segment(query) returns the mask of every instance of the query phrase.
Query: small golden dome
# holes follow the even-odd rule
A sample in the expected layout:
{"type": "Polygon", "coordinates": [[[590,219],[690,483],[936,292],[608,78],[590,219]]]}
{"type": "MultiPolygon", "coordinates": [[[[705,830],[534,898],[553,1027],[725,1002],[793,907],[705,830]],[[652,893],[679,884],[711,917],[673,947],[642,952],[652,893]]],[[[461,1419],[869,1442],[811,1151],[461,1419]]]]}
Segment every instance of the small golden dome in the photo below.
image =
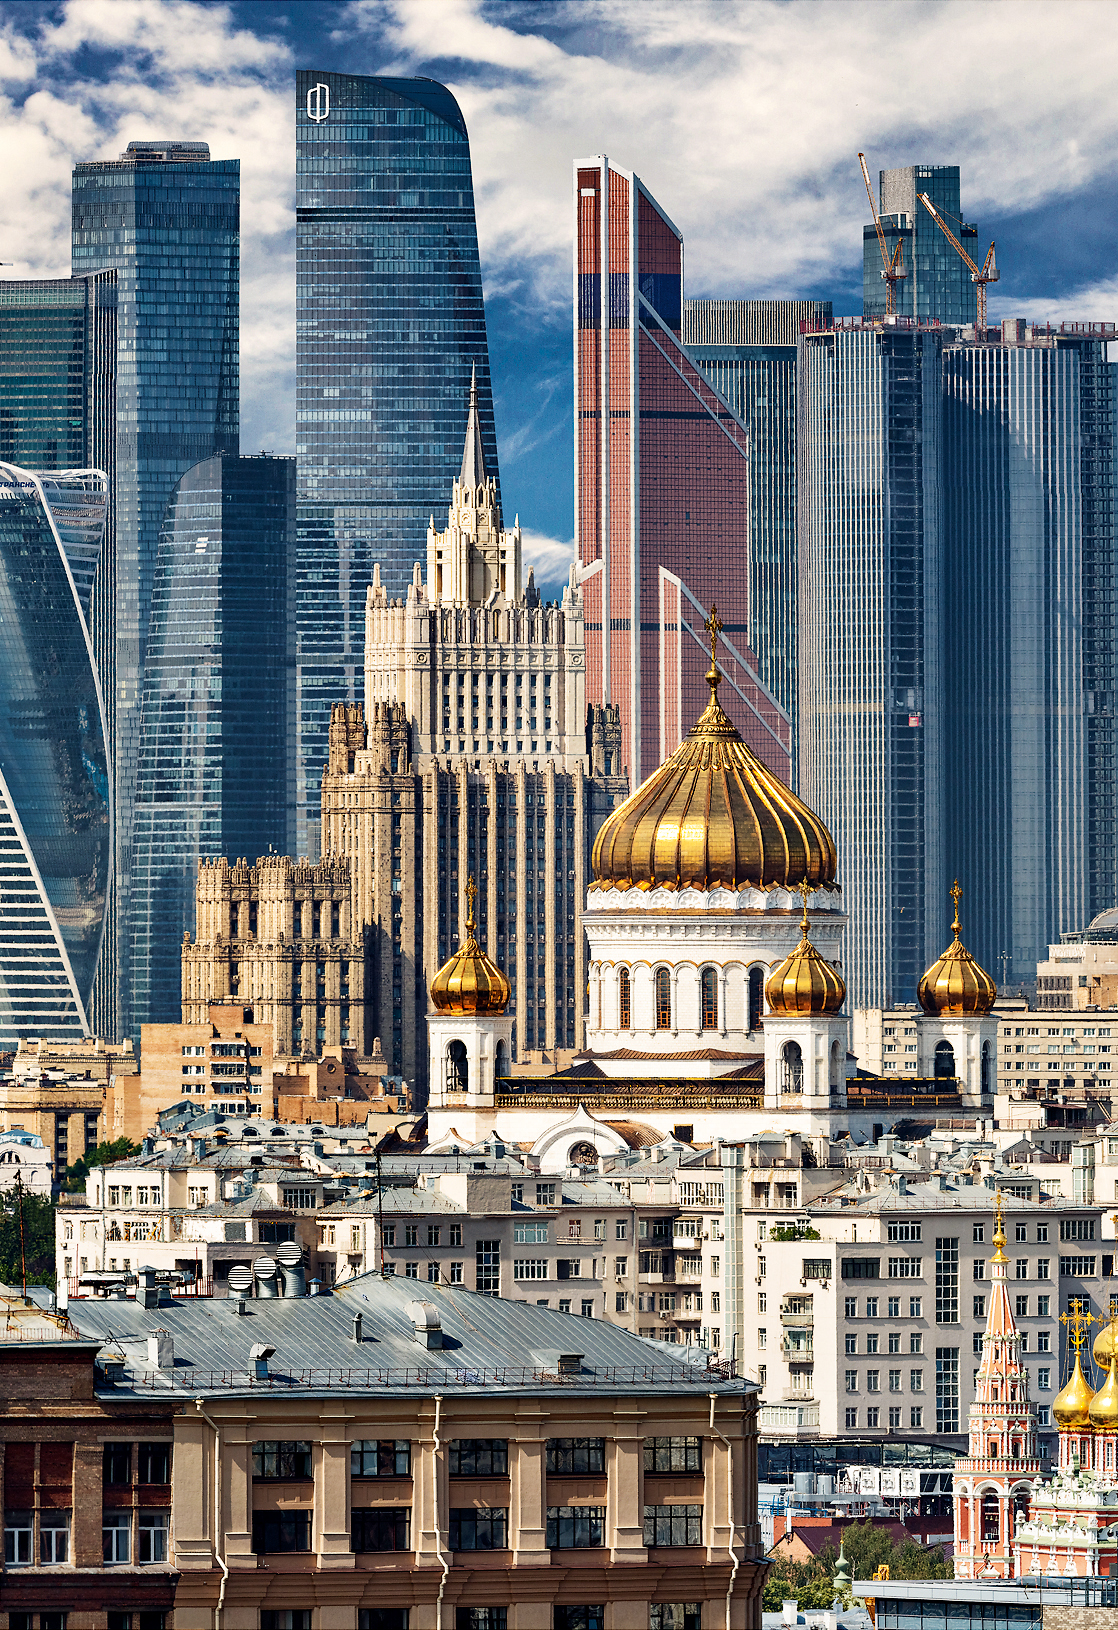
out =
{"type": "Polygon", "coordinates": [[[1105,1325],[1095,1340],[1092,1350],[1093,1359],[1100,1369],[1108,1369],[1111,1359],[1118,1351],[1118,1315],[1105,1325]]]}
{"type": "Polygon", "coordinates": [[[765,994],[771,1012],[784,1016],[833,1013],[840,1011],[846,996],[846,987],[841,975],[815,948],[808,937],[807,885],[803,883],[804,908],[801,926],[801,940],[793,952],[773,967],[765,986],[765,994]]]}
{"type": "Polygon", "coordinates": [[[1106,1382],[1093,1396],[1089,1408],[1090,1423],[1098,1430],[1118,1430],[1118,1356],[1111,1356],[1109,1364],[1109,1372],[1106,1382]]]}
{"type": "Polygon", "coordinates": [[[1086,1428],[1090,1423],[1090,1412],[1094,1393],[1083,1374],[1079,1354],[1077,1350],[1073,1373],[1064,1387],[1057,1395],[1052,1406],[1053,1416],[1061,1429],[1086,1428]]]}
{"type": "Polygon", "coordinates": [[[511,995],[511,986],[505,975],[480,947],[475,936],[474,904],[476,888],[472,876],[467,883],[467,907],[466,940],[437,972],[430,987],[431,1002],[438,1012],[451,1014],[503,1014],[511,995]]]}
{"type": "Polygon", "coordinates": [[[990,1012],[997,997],[997,986],[961,942],[958,902],[962,892],[957,880],[950,891],[956,904],[953,926],[954,941],[941,956],[923,975],[918,985],[918,998],[923,1011],[930,1016],[957,1015],[984,1015],[990,1012]]]}
{"type": "Polygon", "coordinates": [[[706,624],[711,634],[710,702],[684,742],[648,780],[607,818],[597,835],[593,852],[594,890],[641,888],[727,890],[795,888],[805,881],[810,888],[833,887],[837,866],[834,841],[826,826],[751,750],[716,699],[721,676],[715,661],[716,637],[720,624],[714,607],[706,624]]]}

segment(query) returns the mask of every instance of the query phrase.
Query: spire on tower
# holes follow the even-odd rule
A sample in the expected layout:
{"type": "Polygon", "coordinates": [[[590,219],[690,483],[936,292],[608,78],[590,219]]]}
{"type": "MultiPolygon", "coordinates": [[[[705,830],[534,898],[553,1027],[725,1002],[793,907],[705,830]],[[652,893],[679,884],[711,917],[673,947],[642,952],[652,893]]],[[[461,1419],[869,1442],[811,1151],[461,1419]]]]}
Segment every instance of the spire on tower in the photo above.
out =
{"type": "Polygon", "coordinates": [[[486,473],[479,419],[475,363],[472,370],[467,428],[460,478],[460,482],[475,489],[485,481],[486,473]]]}

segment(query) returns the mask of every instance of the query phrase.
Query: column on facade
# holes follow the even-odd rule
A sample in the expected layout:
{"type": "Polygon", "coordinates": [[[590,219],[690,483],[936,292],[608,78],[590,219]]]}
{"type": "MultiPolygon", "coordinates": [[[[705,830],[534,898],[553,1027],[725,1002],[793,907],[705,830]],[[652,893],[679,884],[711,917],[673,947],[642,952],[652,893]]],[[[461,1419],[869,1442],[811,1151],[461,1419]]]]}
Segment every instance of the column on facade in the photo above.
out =
{"type": "Polygon", "coordinates": [[[344,1403],[324,1403],[318,1451],[318,1474],[314,1481],[314,1528],[317,1539],[317,1560],[319,1568],[334,1570],[355,1568],[355,1560],[350,1541],[351,1513],[349,1473],[350,1431],[344,1403]]]}
{"type": "Polygon", "coordinates": [[[213,1475],[219,1478],[224,1497],[224,1547],[226,1563],[231,1567],[256,1568],[256,1559],[252,1547],[252,1467],[251,1448],[254,1423],[242,1420],[221,1423],[222,1452],[219,1463],[213,1464],[213,1475]]]}
{"type": "Polygon", "coordinates": [[[546,1484],[545,1457],[546,1425],[537,1406],[526,1405],[516,1411],[516,1436],[510,1443],[510,1530],[515,1542],[513,1566],[550,1566],[550,1552],[547,1547],[546,1520],[546,1484]]]}
{"type": "Polygon", "coordinates": [[[607,1445],[608,1490],[607,1495],[607,1531],[611,1563],[643,1564],[648,1560],[644,1546],[643,1509],[644,1479],[643,1468],[644,1414],[635,1410],[631,1414],[620,1407],[615,1410],[615,1430],[607,1445]]]}

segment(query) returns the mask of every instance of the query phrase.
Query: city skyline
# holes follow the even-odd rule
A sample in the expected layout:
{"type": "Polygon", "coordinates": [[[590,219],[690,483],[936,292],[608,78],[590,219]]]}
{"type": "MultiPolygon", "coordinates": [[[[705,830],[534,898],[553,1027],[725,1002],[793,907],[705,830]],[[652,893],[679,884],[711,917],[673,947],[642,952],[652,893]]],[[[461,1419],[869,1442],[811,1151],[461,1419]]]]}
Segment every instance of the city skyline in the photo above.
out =
{"type": "Polygon", "coordinates": [[[609,151],[638,168],[657,197],[687,196],[678,221],[688,241],[689,296],[833,298],[838,314],[861,310],[865,193],[855,155],[864,148],[872,173],[924,159],[964,167],[966,211],[997,244],[1002,280],[991,293],[991,317],[1105,318],[1118,287],[1103,271],[1116,257],[1114,112],[1098,87],[1108,81],[1113,46],[1105,40],[1087,63],[1074,43],[1075,3],[1062,8],[1068,27],[1056,40],[1043,27],[1043,9],[1023,7],[1011,42],[995,36],[989,8],[964,6],[870,14],[869,37],[854,41],[837,6],[812,7],[813,24],[829,41],[818,109],[809,125],[782,141],[770,99],[806,44],[806,8],[764,5],[738,18],[735,7],[689,7],[686,52],[669,50],[683,22],[659,6],[651,36],[632,7],[620,3],[579,30],[563,5],[286,5],[169,6],[127,16],[64,4],[0,5],[0,79],[9,98],[0,125],[20,157],[9,208],[28,228],[2,249],[18,278],[67,272],[69,170],[76,160],[113,156],[135,135],[164,136],[166,106],[220,157],[241,157],[244,183],[244,449],[294,452],[294,164],[289,140],[293,70],[311,61],[357,73],[426,74],[450,84],[467,118],[480,185],[477,205],[506,512],[533,516],[524,554],[542,585],[564,579],[573,537],[573,470],[566,442],[572,389],[569,349],[569,160],[580,151],[609,151]],[[941,55],[947,33],[964,73],[921,73],[917,127],[910,97],[876,96],[865,64],[888,58],[908,73],[941,55]],[[700,87],[706,118],[681,119],[700,87]],[[982,122],[967,121],[982,75],[982,122]]]}

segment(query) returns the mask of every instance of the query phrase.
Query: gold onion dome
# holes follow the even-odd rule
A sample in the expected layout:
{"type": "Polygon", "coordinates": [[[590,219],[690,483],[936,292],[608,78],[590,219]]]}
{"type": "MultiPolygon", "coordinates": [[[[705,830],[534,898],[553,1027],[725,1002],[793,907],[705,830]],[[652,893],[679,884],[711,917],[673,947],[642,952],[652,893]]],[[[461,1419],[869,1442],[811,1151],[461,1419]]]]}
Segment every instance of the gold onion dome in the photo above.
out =
{"type": "Polygon", "coordinates": [[[1090,1412],[1094,1393],[1083,1374],[1079,1354],[1077,1350],[1073,1372],[1066,1384],[1057,1395],[1053,1403],[1052,1412],[1058,1426],[1062,1429],[1087,1428],[1090,1424],[1090,1412]]]}
{"type": "Polygon", "coordinates": [[[721,676],[716,663],[717,611],[713,606],[706,624],[711,636],[710,701],[686,739],[642,786],[610,814],[597,835],[592,856],[593,890],[653,888],[714,890],[796,888],[805,881],[809,888],[833,887],[837,866],[835,843],[825,824],[750,749],[716,698],[721,676]]]}
{"type": "Polygon", "coordinates": [[[511,995],[511,986],[505,975],[480,947],[475,936],[474,903],[476,888],[471,877],[467,886],[467,905],[466,940],[437,972],[430,987],[431,1004],[442,1014],[503,1014],[511,995]]]}
{"type": "Polygon", "coordinates": [[[1118,1352],[1118,1315],[1107,1323],[1095,1339],[1092,1349],[1092,1354],[1095,1364],[1101,1369],[1108,1369],[1111,1360],[1118,1352]]]}
{"type": "Polygon", "coordinates": [[[990,1012],[997,997],[997,988],[994,982],[961,942],[958,903],[962,892],[956,879],[951,891],[955,904],[952,943],[922,977],[918,987],[918,999],[923,1010],[928,1016],[957,1015],[984,1015],[990,1012]]]}
{"type": "Polygon", "coordinates": [[[1118,1430],[1118,1357],[1112,1356],[1109,1362],[1109,1373],[1103,1386],[1094,1394],[1089,1407],[1089,1417],[1092,1426],[1098,1429],[1118,1430]]]}
{"type": "Polygon", "coordinates": [[[841,1009],[846,995],[845,983],[837,970],[819,953],[808,937],[807,883],[801,885],[804,903],[800,942],[791,954],[773,967],[765,986],[766,999],[772,1013],[784,1016],[836,1013],[841,1009]]]}

